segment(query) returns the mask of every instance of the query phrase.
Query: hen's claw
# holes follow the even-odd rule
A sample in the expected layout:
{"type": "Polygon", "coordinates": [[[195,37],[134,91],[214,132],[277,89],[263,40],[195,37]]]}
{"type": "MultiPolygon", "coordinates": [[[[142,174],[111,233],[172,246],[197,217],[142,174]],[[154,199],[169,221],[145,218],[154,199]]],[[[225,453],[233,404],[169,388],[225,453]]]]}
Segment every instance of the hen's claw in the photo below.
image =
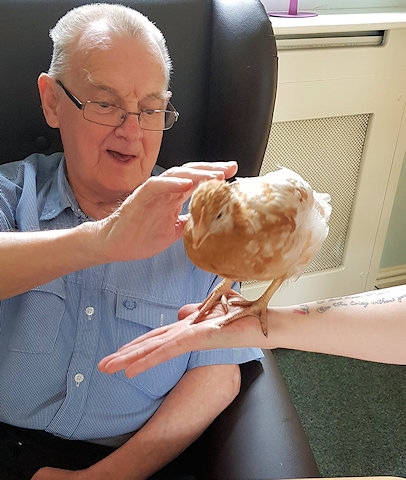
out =
{"type": "MultiPolygon", "coordinates": [[[[226,314],[222,318],[218,326],[223,326],[243,317],[251,315],[257,317],[261,325],[262,331],[267,338],[267,324],[266,320],[267,316],[267,309],[262,307],[260,301],[251,301],[241,298],[236,298],[228,299],[225,295],[221,295],[220,301],[226,314]],[[229,313],[229,306],[233,306],[242,307],[237,310],[229,313]]],[[[218,300],[217,296],[213,295],[214,291],[199,308],[199,312],[193,321],[194,324],[204,320],[204,317],[211,309],[218,300]]]]}
{"type": "Polygon", "coordinates": [[[232,304],[234,305],[241,306],[241,314],[239,318],[243,316],[254,316],[259,320],[263,334],[266,338],[268,336],[267,321],[267,304],[265,307],[261,306],[261,301],[250,301],[243,299],[233,299],[232,304]]]}
{"type": "Polygon", "coordinates": [[[193,323],[197,323],[203,320],[205,315],[211,310],[218,301],[220,301],[226,314],[227,314],[229,310],[228,305],[228,301],[226,295],[231,289],[232,281],[223,278],[222,282],[217,285],[211,293],[204,301],[199,307],[199,312],[193,321],[193,323]]]}
{"type": "Polygon", "coordinates": [[[226,295],[222,295],[220,301],[222,306],[225,313],[226,314],[228,314],[229,310],[229,303],[227,298],[226,295]]]}
{"type": "Polygon", "coordinates": [[[232,282],[225,278],[212,292],[209,296],[199,307],[199,312],[192,323],[197,323],[204,320],[204,317],[218,301],[221,301],[226,314],[222,319],[218,326],[223,326],[245,316],[254,316],[258,318],[263,332],[266,338],[268,333],[267,324],[267,309],[269,301],[281,285],[286,278],[283,277],[278,279],[273,280],[261,297],[254,301],[247,300],[242,297],[237,297],[227,298],[225,294],[229,292],[232,282]],[[229,306],[236,306],[241,308],[229,313],[229,306]]]}
{"type": "Polygon", "coordinates": [[[238,310],[224,316],[219,326],[223,326],[242,317],[251,316],[257,317],[261,325],[261,328],[265,337],[268,335],[266,317],[267,319],[267,310],[260,307],[257,302],[245,300],[236,300],[232,302],[232,306],[233,305],[242,307],[238,310]]]}

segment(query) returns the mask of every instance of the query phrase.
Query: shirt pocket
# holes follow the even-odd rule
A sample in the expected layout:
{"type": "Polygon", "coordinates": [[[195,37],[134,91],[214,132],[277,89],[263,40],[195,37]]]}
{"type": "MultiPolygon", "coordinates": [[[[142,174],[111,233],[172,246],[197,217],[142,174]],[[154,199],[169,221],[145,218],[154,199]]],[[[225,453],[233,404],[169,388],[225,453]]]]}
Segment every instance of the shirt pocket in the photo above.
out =
{"type": "MultiPolygon", "coordinates": [[[[155,328],[177,321],[177,314],[179,306],[170,304],[150,302],[132,296],[124,295],[117,295],[116,312],[116,318],[118,326],[118,337],[119,347],[131,341],[135,338],[155,328]]],[[[156,366],[140,374],[133,378],[127,378],[123,371],[116,373],[117,377],[121,380],[132,385],[147,395],[155,399],[163,397],[175,386],[186,371],[190,354],[185,354],[156,366]]]]}
{"type": "Polygon", "coordinates": [[[64,283],[62,279],[56,279],[56,280],[35,288],[30,291],[12,298],[6,302],[4,314],[3,333],[9,337],[9,351],[29,353],[49,353],[53,350],[59,331],[62,318],[65,312],[65,305],[66,291],[64,283]]]}

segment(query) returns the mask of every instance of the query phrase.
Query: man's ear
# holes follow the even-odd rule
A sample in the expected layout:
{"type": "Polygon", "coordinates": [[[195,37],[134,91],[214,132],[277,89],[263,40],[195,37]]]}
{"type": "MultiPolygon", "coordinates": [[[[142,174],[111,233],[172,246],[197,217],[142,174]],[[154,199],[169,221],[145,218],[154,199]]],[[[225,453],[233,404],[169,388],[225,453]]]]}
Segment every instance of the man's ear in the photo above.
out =
{"type": "Polygon", "coordinates": [[[45,73],[41,73],[38,79],[38,87],[41,100],[41,104],[46,121],[49,126],[53,128],[58,128],[59,126],[58,106],[59,102],[59,97],[56,90],[56,83],[49,75],[45,73]]]}

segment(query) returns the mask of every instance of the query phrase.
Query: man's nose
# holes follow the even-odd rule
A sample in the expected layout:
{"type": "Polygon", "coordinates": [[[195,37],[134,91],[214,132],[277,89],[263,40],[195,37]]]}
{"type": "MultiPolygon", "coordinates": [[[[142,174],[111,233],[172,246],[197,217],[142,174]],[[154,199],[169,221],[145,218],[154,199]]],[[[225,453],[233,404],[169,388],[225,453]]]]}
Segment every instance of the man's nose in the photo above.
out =
{"type": "Polygon", "coordinates": [[[116,132],[120,135],[132,137],[142,136],[143,131],[141,128],[139,118],[140,120],[139,114],[135,113],[129,112],[123,122],[120,126],[116,128],[116,132]]]}

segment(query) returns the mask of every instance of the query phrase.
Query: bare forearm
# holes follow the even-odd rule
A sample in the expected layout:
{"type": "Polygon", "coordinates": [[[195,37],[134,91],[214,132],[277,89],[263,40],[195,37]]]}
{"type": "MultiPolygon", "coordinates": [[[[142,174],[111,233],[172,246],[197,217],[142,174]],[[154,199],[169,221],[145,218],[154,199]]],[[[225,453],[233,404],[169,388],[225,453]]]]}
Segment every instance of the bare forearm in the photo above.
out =
{"type": "Polygon", "coordinates": [[[401,286],[388,289],[374,291],[351,296],[309,303],[302,305],[272,309],[268,310],[268,316],[270,336],[273,346],[344,356],[379,362],[390,363],[406,364],[406,351],[404,344],[406,337],[406,286],[401,286]]]}
{"type": "Polygon", "coordinates": [[[104,263],[142,259],[155,255],[166,249],[181,237],[186,219],[179,215],[183,204],[190,196],[195,188],[201,181],[212,178],[228,178],[236,173],[237,166],[235,162],[192,163],[179,167],[174,167],[158,177],[152,177],[134,191],[117,209],[114,213],[98,221],[85,223],[81,226],[62,230],[49,230],[38,232],[0,232],[0,264],[1,268],[0,287],[0,300],[19,294],[71,272],[104,263]]]}
{"type": "Polygon", "coordinates": [[[164,361],[188,351],[197,350],[234,347],[259,347],[265,349],[285,348],[343,356],[385,363],[406,364],[406,350],[404,346],[406,337],[406,285],[346,297],[312,302],[294,306],[267,308],[268,336],[264,336],[257,318],[252,316],[244,317],[221,327],[223,309],[217,305],[207,320],[194,324],[193,319],[198,306],[194,305],[186,305],[180,313],[181,322],[157,329],[125,345],[117,352],[104,358],[99,365],[100,370],[111,374],[125,368],[127,376],[134,376],[164,361]]]}
{"type": "Polygon", "coordinates": [[[0,278],[0,299],[8,298],[55,279],[61,276],[83,268],[89,267],[96,264],[100,261],[97,257],[97,249],[94,241],[95,237],[89,224],[71,229],[36,232],[24,232],[0,233],[0,263],[2,272],[0,278]]]}
{"type": "Polygon", "coordinates": [[[89,469],[90,476],[85,478],[99,479],[112,478],[119,480],[141,480],[147,478],[177,456],[199,436],[222,410],[232,401],[239,391],[240,379],[239,367],[235,365],[214,365],[216,366],[199,367],[187,372],[182,378],[147,424],[119,449],[109,456],[89,469]]]}
{"type": "Polygon", "coordinates": [[[77,227],[58,230],[46,230],[38,232],[0,232],[0,262],[2,273],[0,280],[0,300],[25,292],[35,287],[72,272],[105,263],[132,260],[149,257],[165,249],[180,237],[182,230],[182,224],[176,213],[185,200],[190,195],[189,184],[171,179],[163,181],[155,178],[139,188],[110,216],[98,221],[85,223],[77,227]],[[160,210],[154,208],[155,215],[145,215],[145,203],[150,203],[151,195],[156,203],[166,198],[165,206],[176,214],[166,215],[160,210]],[[142,229],[140,225],[140,218],[146,218],[142,229]],[[160,223],[160,217],[165,218],[160,223]]]}

